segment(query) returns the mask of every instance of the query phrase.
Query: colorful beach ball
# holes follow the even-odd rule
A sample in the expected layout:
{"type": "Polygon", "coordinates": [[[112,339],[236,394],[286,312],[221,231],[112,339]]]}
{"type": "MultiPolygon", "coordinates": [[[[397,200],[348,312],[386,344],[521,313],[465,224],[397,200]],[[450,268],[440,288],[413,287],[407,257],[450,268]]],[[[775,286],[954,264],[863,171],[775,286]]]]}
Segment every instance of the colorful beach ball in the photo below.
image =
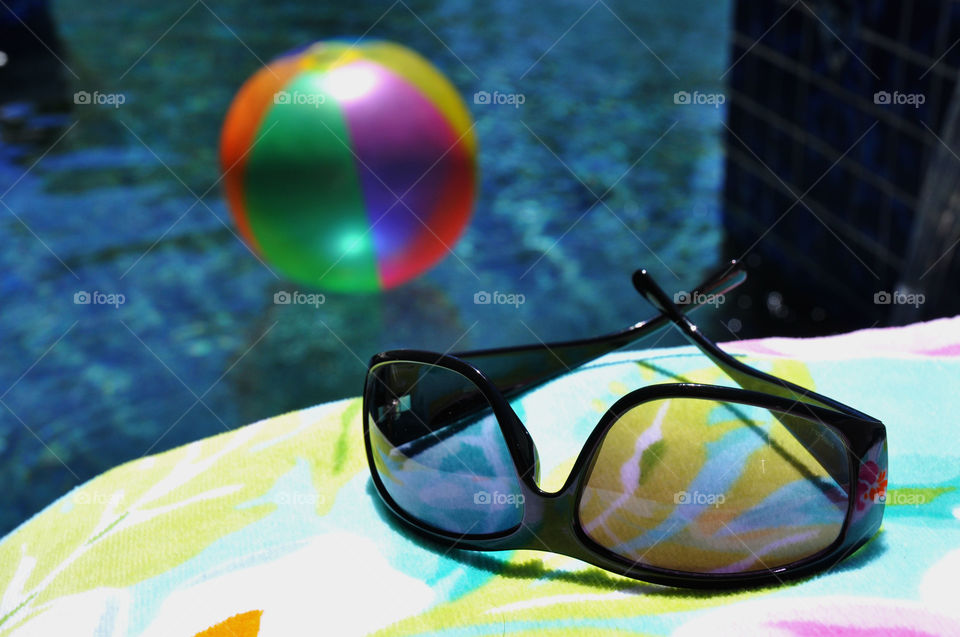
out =
{"type": "Polygon", "coordinates": [[[359,43],[325,41],[280,57],[251,77],[240,89],[226,115],[221,142],[221,161],[227,197],[241,235],[265,262],[297,282],[334,292],[370,292],[394,287],[420,274],[441,260],[453,247],[469,221],[476,192],[475,139],[465,103],[449,80],[422,56],[403,46],[383,41],[359,43]]]}

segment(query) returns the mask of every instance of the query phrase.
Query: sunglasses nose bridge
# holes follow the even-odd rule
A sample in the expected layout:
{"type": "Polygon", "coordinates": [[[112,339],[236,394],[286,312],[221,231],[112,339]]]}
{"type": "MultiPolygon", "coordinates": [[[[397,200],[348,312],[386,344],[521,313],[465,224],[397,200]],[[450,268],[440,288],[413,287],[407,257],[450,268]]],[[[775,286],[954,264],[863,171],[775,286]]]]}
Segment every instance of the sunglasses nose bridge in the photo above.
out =
{"type": "Polygon", "coordinates": [[[581,543],[575,531],[576,522],[574,492],[565,490],[557,493],[531,493],[525,506],[525,512],[522,530],[524,534],[523,548],[546,551],[569,555],[578,555],[581,551],[581,543]]]}

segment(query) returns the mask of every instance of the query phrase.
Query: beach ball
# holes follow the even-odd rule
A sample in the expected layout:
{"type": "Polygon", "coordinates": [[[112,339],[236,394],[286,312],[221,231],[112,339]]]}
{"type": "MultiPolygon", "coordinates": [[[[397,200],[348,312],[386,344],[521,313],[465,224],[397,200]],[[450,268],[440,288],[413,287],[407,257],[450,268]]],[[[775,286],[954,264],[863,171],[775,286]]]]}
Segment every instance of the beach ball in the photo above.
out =
{"type": "Polygon", "coordinates": [[[449,80],[425,58],[404,46],[384,41],[361,42],[323,41],[279,57],[253,75],[239,90],[226,115],[221,137],[220,158],[227,199],[240,235],[264,262],[296,282],[333,292],[369,292],[392,288],[419,275],[440,261],[453,247],[469,221],[476,194],[476,142],[466,104],[449,80]]]}

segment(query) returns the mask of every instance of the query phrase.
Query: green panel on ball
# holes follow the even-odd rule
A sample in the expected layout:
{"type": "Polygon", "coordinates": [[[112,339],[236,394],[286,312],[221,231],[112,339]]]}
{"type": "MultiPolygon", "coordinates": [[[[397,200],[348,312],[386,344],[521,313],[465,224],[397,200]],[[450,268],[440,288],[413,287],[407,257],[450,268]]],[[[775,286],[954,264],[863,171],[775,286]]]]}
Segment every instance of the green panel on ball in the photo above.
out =
{"type": "Polygon", "coordinates": [[[249,157],[245,173],[245,199],[251,227],[266,260],[288,276],[300,282],[330,291],[359,292],[380,290],[373,244],[355,160],[350,150],[350,139],[343,113],[336,101],[329,97],[321,102],[316,96],[325,96],[321,86],[324,73],[307,71],[293,78],[264,118],[249,157]]]}

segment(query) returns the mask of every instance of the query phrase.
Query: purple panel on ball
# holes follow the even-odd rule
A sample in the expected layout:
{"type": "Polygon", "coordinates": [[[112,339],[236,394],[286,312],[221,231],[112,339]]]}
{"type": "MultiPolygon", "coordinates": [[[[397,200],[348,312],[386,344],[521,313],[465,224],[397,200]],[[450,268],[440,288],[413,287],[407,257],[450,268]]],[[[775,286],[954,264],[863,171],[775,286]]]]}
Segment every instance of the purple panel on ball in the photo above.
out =
{"type": "Polygon", "coordinates": [[[327,76],[332,90],[328,91],[342,106],[350,134],[369,220],[373,227],[372,233],[376,257],[379,263],[397,254],[418,235],[430,232],[419,220],[428,224],[436,206],[437,193],[442,192],[448,169],[441,159],[456,142],[452,129],[438,109],[414,86],[388,69],[369,61],[358,61],[333,70],[327,76]]]}

